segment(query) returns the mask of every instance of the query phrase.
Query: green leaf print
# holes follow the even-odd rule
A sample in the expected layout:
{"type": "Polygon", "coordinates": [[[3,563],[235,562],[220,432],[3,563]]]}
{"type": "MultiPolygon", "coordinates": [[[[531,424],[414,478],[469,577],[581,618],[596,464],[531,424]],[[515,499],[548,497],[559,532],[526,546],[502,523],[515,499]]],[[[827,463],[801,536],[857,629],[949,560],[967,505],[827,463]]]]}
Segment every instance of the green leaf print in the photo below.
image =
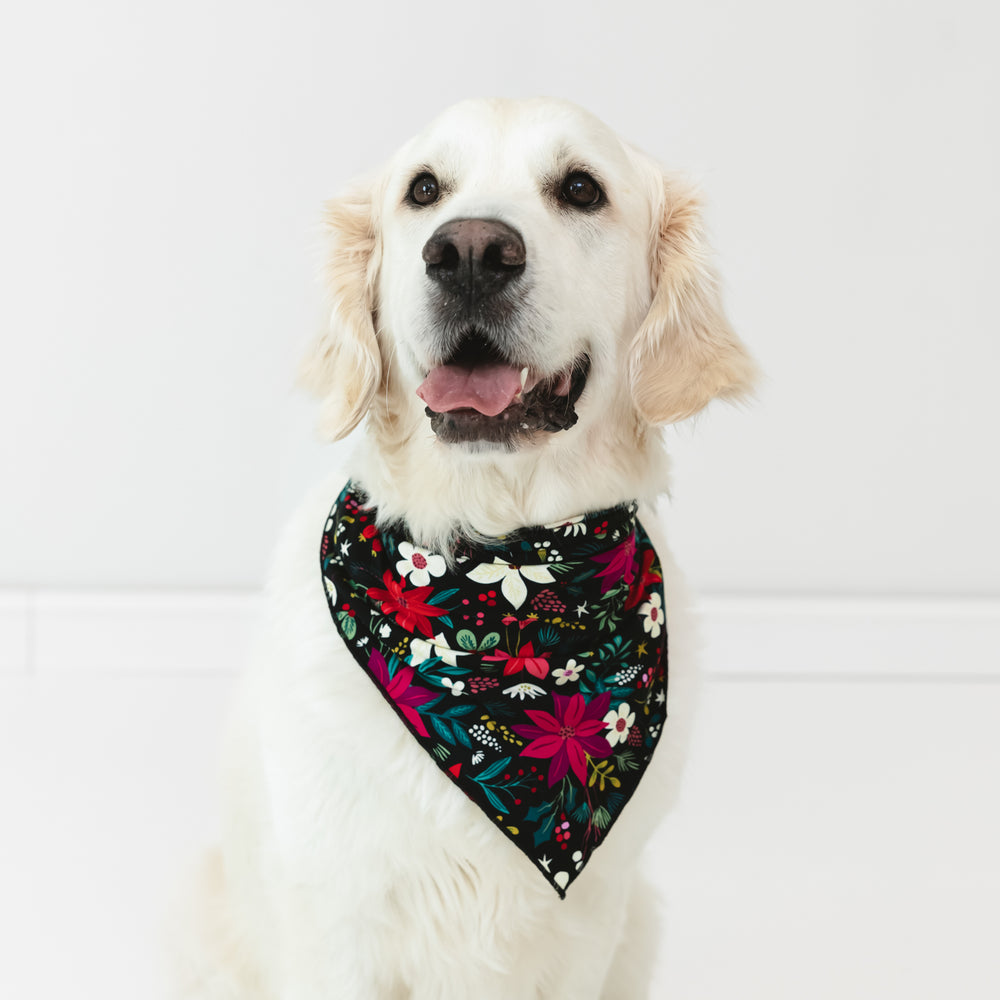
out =
{"type": "Polygon", "coordinates": [[[338,613],[338,619],[342,633],[345,639],[349,641],[353,640],[357,633],[357,624],[354,618],[347,611],[342,611],[338,613]]]}
{"type": "Polygon", "coordinates": [[[460,648],[467,651],[476,651],[477,647],[476,639],[473,633],[467,629],[460,629],[456,635],[456,640],[460,648]]]}

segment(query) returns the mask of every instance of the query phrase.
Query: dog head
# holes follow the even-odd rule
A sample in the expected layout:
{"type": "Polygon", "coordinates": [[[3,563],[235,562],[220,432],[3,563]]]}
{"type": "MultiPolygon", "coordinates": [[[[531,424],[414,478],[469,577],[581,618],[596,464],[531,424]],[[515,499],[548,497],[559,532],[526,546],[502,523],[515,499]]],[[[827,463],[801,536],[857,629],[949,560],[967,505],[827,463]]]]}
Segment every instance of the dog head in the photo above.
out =
{"type": "Polygon", "coordinates": [[[723,314],[701,226],[697,194],[621,140],[596,118],[567,102],[540,99],[525,101],[468,101],[449,110],[401,149],[376,179],[329,203],[325,216],[330,238],[325,273],[331,319],[305,361],[304,380],[323,397],[322,430],[334,440],[349,433],[378,400],[381,420],[428,428],[444,446],[466,452],[524,451],[555,437],[666,423],[689,417],[715,397],[738,398],[751,387],[755,367],[723,314]]]}

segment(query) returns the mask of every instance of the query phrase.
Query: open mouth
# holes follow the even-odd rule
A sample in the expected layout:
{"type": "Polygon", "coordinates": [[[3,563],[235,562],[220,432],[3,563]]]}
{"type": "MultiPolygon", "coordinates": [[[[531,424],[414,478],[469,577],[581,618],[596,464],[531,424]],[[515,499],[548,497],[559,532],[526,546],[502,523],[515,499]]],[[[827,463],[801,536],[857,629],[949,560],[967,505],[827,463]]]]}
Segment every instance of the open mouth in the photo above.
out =
{"type": "Polygon", "coordinates": [[[432,369],[417,390],[417,395],[427,404],[426,409],[433,430],[440,439],[450,443],[480,441],[513,445],[517,439],[538,432],[553,432],[570,428],[577,422],[576,403],[585,387],[591,361],[585,353],[556,373],[545,374],[511,361],[476,331],[471,331],[463,339],[458,349],[446,363],[432,369]]]}

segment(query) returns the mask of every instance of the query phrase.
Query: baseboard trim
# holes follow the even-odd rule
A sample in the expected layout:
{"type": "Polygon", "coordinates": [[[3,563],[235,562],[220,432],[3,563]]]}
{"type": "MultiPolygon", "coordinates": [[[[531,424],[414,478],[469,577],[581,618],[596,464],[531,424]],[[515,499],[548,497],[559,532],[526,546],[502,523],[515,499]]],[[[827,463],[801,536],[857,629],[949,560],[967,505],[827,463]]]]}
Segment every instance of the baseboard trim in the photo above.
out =
{"type": "Polygon", "coordinates": [[[976,598],[888,598],[756,597],[736,596],[705,598],[702,604],[705,667],[715,675],[768,678],[777,677],[888,679],[942,678],[956,680],[1000,678],[1000,600],[976,598]]]}
{"type": "Polygon", "coordinates": [[[251,592],[207,591],[45,591],[0,596],[0,671],[42,674],[77,673],[163,674],[232,673],[241,669],[248,657],[261,606],[261,596],[251,592]]]}
{"type": "MultiPolygon", "coordinates": [[[[979,599],[765,597],[732,595],[705,597],[701,602],[704,668],[714,677],[735,679],[1000,679],[1000,599],[979,599]]],[[[235,673],[246,663],[263,602],[255,592],[209,591],[45,591],[0,591],[0,673],[118,673],[127,675],[235,673]]]]}

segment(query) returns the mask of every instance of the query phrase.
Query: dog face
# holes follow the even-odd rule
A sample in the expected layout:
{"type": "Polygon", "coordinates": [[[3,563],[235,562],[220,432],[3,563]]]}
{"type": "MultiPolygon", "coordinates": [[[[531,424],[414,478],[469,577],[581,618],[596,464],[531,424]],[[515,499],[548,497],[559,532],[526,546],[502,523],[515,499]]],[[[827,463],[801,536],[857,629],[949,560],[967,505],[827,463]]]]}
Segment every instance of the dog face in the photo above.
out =
{"type": "Polygon", "coordinates": [[[323,421],[330,436],[341,437],[359,421],[380,391],[396,408],[418,413],[446,446],[474,450],[523,450],[555,434],[582,434],[604,421],[661,423],[689,416],[716,395],[737,396],[749,386],[753,366],[723,317],[702,239],[696,197],[589,114],[563,101],[466,101],[447,112],[400,150],[377,180],[327,206],[332,240],[327,270],[332,322],[307,361],[306,379],[327,398],[323,421]]]}
{"type": "Polygon", "coordinates": [[[652,279],[648,262],[653,178],[634,168],[624,147],[608,129],[578,108],[542,102],[527,105],[474,102],[458,106],[403,150],[391,165],[381,206],[383,252],[377,302],[381,325],[397,345],[404,376],[427,405],[431,425],[441,440],[461,444],[493,442],[509,449],[569,428],[591,401],[608,395],[599,386],[614,379],[617,343],[636,328],[651,299],[652,279]]]}

